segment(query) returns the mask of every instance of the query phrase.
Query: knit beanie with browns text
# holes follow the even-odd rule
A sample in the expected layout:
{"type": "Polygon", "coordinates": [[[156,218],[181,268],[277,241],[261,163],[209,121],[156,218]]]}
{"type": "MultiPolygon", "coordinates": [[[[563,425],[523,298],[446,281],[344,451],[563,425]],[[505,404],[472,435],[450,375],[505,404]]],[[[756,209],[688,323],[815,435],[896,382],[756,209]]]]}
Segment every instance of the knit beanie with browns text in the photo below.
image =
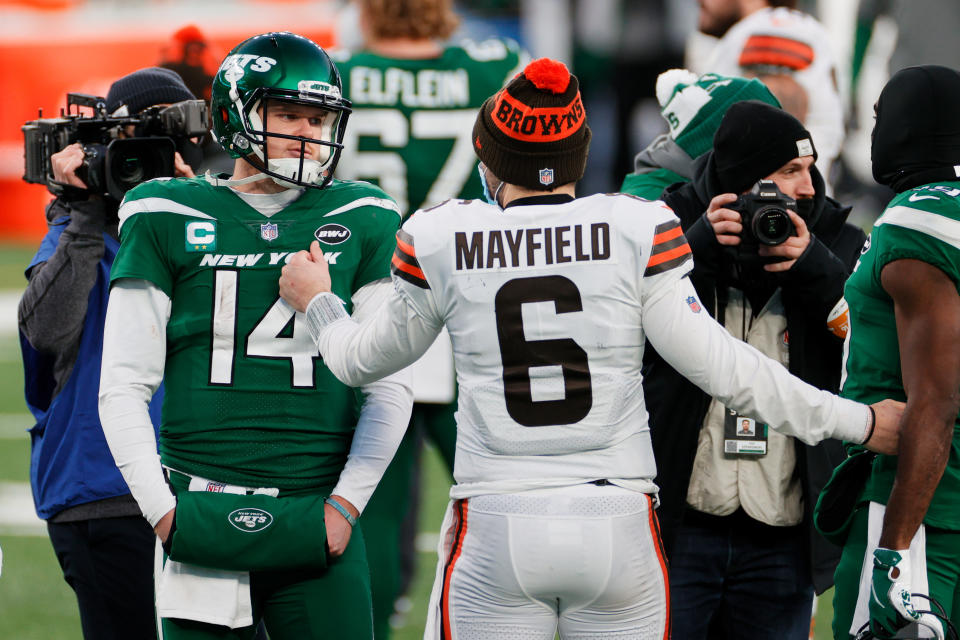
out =
{"type": "Polygon", "coordinates": [[[565,184],[578,181],[584,173],[591,136],[576,77],[570,74],[563,62],[542,58],[533,61],[503,89],[486,100],[480,109],[473,130],[473,145],[477,156],[495,176],[504,182],[535,190],[548,191],[565,184]]]}

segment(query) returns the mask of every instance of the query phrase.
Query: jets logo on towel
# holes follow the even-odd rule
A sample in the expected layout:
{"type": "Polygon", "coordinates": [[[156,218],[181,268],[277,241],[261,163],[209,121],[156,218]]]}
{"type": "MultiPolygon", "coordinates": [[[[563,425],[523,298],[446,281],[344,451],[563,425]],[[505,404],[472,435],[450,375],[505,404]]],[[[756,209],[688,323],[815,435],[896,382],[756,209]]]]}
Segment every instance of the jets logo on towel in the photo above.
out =
{"type": "Polygon", "coordinates": [[[269,527],[272,523],[274,519],[272,515],[262,509],[252,508],[236,509],[228,515],[228,519],[231,525],[243,532],[256,532],[261,531],[269,527]]]}

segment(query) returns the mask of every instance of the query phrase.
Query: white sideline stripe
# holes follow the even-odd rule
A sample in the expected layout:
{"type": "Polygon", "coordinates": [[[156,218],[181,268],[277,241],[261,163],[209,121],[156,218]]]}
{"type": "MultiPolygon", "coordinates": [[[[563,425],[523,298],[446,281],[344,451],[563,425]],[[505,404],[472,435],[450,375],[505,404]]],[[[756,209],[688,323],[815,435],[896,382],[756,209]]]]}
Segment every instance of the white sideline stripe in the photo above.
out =
{"type": "Polygon", "coordinates": [[[0,483],[0,531],[8,535],[46,535],[46,523],[38,518],[35,511],[32,495],[29,483],[0,483]]]}
{"type": "Polygon", "coordinates": [[[415,549],[417,552],[428,553],[436,553],[437,551],[439,540],[439,532],[419,532],[415,538],[415,549]]]}
{"type": "Polygon", "coordinates": [[[25,442],[29,437],[27,430],[36,423],[32,415],[28,413],[17,413],[15,414],[0,414],[0,441],[5,440],[14,440],[23,439],[25,442]]]}
{"type": "Polygon", "coordinates": [[[328,217],[340,214],[359,207],[368,206],[373,206],[391,210],[399,216],[401,215],[398,205],[392,201],[387,199],[369,196],[355,200],[325,214],[323,217],[328,217]]]}
{"type": "Polygon", "coordinates": [[[0,291],[0,336],[16,336],[18,331],[17,318],[17,308],[23,291],[0,291]]]}
{"type": "Polygon", "coordinates": [[[889,209],[875,222],[874,226],[889,224],[906,228],[929,235],[956,248],[960,249],[960,221],[937,214],[904,206],[897,206],[889,209]]]}
{"type": "Polygon", "coordinates": [[[198,210],[169,199],[156,197],[151,197],[130,201],[125,201],[118,210],[120,229],[128,218],[137,213],[163,212],[207,219],[214,219],[213,217],[198,210]]]}

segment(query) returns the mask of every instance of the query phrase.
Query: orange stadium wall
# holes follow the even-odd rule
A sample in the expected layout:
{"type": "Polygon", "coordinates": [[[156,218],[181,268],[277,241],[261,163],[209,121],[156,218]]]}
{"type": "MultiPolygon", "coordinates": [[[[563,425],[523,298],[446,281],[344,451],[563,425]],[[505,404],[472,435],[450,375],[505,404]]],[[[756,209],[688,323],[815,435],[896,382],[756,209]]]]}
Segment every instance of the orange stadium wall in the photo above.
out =
{"type": "MultiPolygon", "coordinates": [[[[169,29],[154,28],[93,31],[89,33],[73,33],[61,40],[51,33],[36,33],[35,38],[0,36],[0,86],[3,90],[3,98],[0,102],[0,191],[3,195],[3,207],[0,211],[0,242],[11,244],[36,244],[47,230],[43,212],[51,197],[44,185],[30,184],[23,181],[23,139],[20,128],[26,121],[38,118],[38,109],[42,108],[44,117],[56,117],[65,105],[67,92],[80,92],[104,96],[113,80],[139,68],[156,65],[176,26],[169,29]]],[[[277,25],[277,12],[265,20],[262,11],[251,11],[246,26],[230,25],[229,31],[206,32],[212,52],[219,59],[237,43],[250,36],[272,28],[294,30],[326,47],[335,44],[333,20],[322,21],[312,15],[307,29],[292,15],[287,26],[277,25]]],[[[284,2],[272,7],[292,14],[296,3],[284,2]]]]}

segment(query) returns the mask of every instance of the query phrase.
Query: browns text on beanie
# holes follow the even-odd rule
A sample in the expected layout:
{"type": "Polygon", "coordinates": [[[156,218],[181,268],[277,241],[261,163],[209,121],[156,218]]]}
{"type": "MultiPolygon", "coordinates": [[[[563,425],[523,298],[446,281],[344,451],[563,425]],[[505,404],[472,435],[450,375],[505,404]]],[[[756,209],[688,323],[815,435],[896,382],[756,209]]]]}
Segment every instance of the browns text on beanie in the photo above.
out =
{"type": "Polygon", "coordinates": [[[195,98],[177,73],[168,69],[156,67],[149,67],[131,73],[115,81],[111,86],[106,97],[106,105],[107,113],[113,115],[133,115],[149,107],[160,104],[170,104],[195,98]],[[125,112],[116,112],[126,106],[125,112]]]}
{"type": "Polygon", "coordinates": [[[933,182],[959,180],[960,172],[960,73],[950,68],[935,65],[926,65],[905,68],[893,75],[880,93],[871,145],[872,174],[878,183],[891,187],[897,193],[933,182]]]}
{"type": "Polygon", "coordinates": [[[810,134],[796,118],[781,109],[759,101],[736,102],[726,112],[715,135],[713,154],[719,186],[723,192],[742,193],[795,158],[811,156],[816,160],[817,154],[810,134]]]}
{"type": "Polygon", "coordinates": [[[576,77],[571,75],[563,63],[545,58],[533,61],[503,89],[486,100],[480,109],[473,130],[473,143],[476,154],[495,176],[505,182],[536,190],[549,190],[580,179],[583,175],[591,136],[576,77]]]}

